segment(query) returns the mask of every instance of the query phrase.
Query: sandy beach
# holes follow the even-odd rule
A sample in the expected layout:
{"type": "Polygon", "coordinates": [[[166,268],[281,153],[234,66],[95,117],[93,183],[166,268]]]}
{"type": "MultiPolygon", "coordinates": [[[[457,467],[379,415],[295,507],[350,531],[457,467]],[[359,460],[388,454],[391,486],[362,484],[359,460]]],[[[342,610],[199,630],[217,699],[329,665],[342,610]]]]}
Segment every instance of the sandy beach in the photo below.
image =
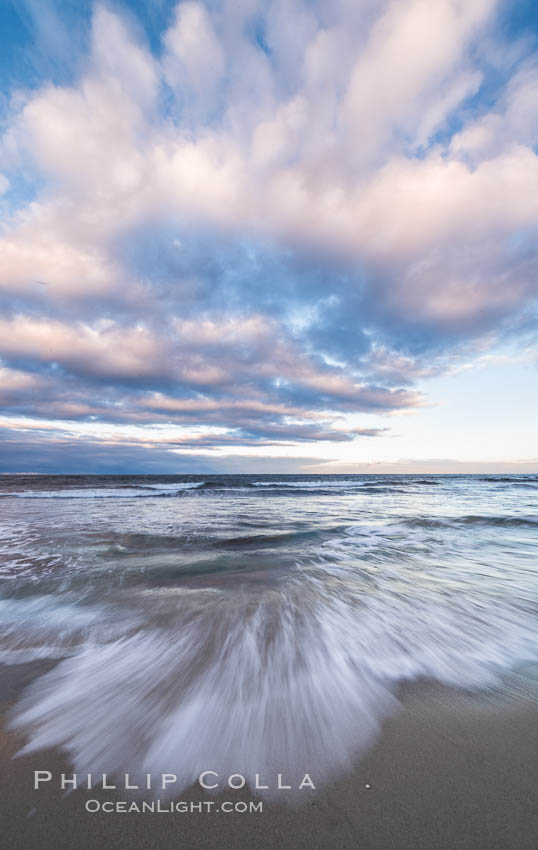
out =
{"type": "MultiPolygon", "coordinates": [[[[244,791],[229,792],[221,798],[204,797],[198,786],[180,797],[184,802],[215,801],[214,811],[151,814],[86,812],[85,801],[125,799],[125,793],[80,790],[66,795],[55,781],[33,791],[33,770],[71,773],[71,767],[61,754],[52,750],[28,757],[13,758],[23,740],[7,730],[0,737],[2,768],[2,829],[4,846],[29,848],[94,848],[113,846],[140,848],[213,848],[217,846],[240,848],[350,848],[412,850],[467,848],[474,850],[534,850],[538,833],[538,762],[538,700],[528,677],[514,676],[504,692],[474,695],[427,682],[411,684],[401,691],[402,708],[385,722],[380,738],[349,776],[311,796],[298,808],[264,802],[263,812],[243,813],[218,811],[220,802],[254,799],[244,791]]],[[[3,730],[13,701],[42,667],[34,664],[2,668],[3,730]]]]}
{"type": "Polygon", "coordinates": [[[0,850],[534,850],[538,846],[538,0],[62,0],[0,0],[0,756],[0,850]]]}

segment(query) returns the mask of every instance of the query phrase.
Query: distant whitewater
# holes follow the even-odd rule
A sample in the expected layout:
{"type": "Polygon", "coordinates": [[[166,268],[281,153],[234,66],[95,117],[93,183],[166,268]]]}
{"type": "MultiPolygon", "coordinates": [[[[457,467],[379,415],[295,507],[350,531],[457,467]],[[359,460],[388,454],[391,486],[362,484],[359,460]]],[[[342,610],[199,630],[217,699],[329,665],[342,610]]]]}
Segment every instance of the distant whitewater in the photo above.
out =
{"type": "Polygon", "coordinates": [[[395,706],[394,692],[399,682],[425,676],[469,689],[493,685],[506,670],[538,659],[538,476],[0,476],[0,661],[6,665],[47,658],[59,662],[34,683],[14,712],[13,724],[27,734],[26,751],[62,746],[79,772],[176,773],[185,788],[206,769],[245,775],[253,785],[255,774],[301,777],[308,771],[319,784],[351,765],[374,738],[384,715],[395,706]]]}

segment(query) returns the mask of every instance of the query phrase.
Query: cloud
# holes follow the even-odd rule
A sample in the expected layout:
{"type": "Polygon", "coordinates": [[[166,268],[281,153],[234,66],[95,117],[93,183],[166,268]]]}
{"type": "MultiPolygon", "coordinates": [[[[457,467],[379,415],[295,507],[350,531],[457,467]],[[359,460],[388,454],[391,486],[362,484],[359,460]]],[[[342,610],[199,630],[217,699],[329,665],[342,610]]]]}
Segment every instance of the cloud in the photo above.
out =
{"type": "Polygon", "coordinates": [[[361,139],[356,148],[360,159],[373,156],[395,131],[412,135],[419,126],[418,142],[422,143],[426,130],[433,131],[444,119],[448,111],[464,99],[469,90],[476,87],[476,78],[459,78],[454,87],[454,73],[464,58],[465,51],[476,29],[486,22],[494,7],[492,0],[473,0],[467,3],[455,3],[444,0],[426,4],[420,0],[410,0],[404,3],[393,2],[386,5],[370,30],[369,37],[352,71],[343,103],[344,113],[354,134],[361,139]]]}
{"type": "Polygon", "coordinates": [[[538,83],[538,68],[533,61],[526,61],[509,81],[495,106],[491,111],[471,122],[452,138],[449,151],[455,156],[464,157],[473,164],[492,158],[500,154],[508,148],[526,146],[532,150],[535,146],[538,133],[538,107],[535,94],[538,83]]]}
{"type": "Polygon", "coordinates": [[[164,36],[165,54],[163,60],[163,70],[164,76],[169,85],[176,90],[189,89],[199,102],[205,102],[214,91],[225,70],[225,55],[214,29],[210,14],[201,4],[194,2],[185,2],[177,5],[175,20],[164,36]]]}
{"type": "Polygon", "coordinates": [[[48,382],[38,376],[21,371],[0,366],[0,402],[5,405],[12,403],[24,398],[38,390],[46,389],[48,382]]]}
{"type": "MultiPolygon", "coordinates": [[[[227,428],[229,440],[320,442],[382,432],[348,419],[353,414],[406,412],[426,403],[418,385],[535,320],[538,212],[538,114],[533,97],[538,71],[523,42],[514,46],[501,74],[483,45],[495,43],[497,4],[491,0],[334,3],[227,1],[221,4],[178,3],[153,50],[130,18],[101,4],[94,5],[86,49],[69,81],[44,76],[39,86],[13,90],[0,147],[0,189],[9,200],[0,237],[0,356],[5,360],[3,397],[11,414],[79,420],[195,423],[227,428]],[[21,175],[34,186],[31,197],[12,195],[21,175]]],[[[28,7],[45,44],[66,42],[52,4],[41,14],[33,2],[28,7]]]]}
{"type": "Polygon", "coordinates": [[[316,393],[321,401],[328,405],[332,399],[358,409],[410,406],[420,403],[420,395],[406,390],[363,384],[358,376],[305,355],[281,334],[279,326],[261,317],[225,317],[197,322],[174,319],[158,331],[140,323],[136,327],[118,325],[111,320],[103,320],[93,327],[80,322],[74,324],[19,315],[9,320],[0,320],[0,354],[11,360],[59,367],[68,374],[114,382],[134,383],[141,388],[155,388],[164,382],[174,385],[180,390],[222,390],[233,397],[247,384],[253,392],[289,396],[295,388],[307,393],[316,393]]]}

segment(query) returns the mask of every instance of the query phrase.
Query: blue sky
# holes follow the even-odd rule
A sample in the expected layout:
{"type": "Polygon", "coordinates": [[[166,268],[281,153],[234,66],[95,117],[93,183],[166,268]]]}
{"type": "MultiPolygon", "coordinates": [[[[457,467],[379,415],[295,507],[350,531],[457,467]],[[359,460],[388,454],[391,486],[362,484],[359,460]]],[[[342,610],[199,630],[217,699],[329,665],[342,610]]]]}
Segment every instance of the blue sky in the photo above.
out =
{"type": "Polygon", "coordinates": [[[322,1],[101,3],[66,0],[26,0],[0,6],[1,70],[0,211],[0,470],[46,472],[371,471],[538,471],[537,420],[538,34],[533,4],[472,0],[322,1]]]}

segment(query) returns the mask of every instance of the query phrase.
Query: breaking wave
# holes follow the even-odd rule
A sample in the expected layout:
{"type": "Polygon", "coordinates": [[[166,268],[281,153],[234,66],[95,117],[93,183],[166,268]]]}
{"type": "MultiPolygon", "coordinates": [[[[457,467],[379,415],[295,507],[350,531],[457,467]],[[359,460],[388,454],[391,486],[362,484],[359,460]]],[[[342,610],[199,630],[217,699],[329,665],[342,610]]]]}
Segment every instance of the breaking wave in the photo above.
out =
{"type": "MultiPolygon", "coordinates": [[[[5,499],[0,532],[0,573],[5,579],[0,605],[0,661],[13,664],[43,657],[57,664],[35,681],[12,711],[11,725],[26,736],[25,753],[60,746],[79,773],[177,774],[176,794],[205,770],[245,775],[253,787],[256,773],[270,778],[281,772],[292,785],[308,772],[318,787],[349,768],[373,742],[387,713],[397,709],[398,683],[423,677],[466,688],[493,687],[503,673],[522,663],[538,661],[538,578],[535,567],[538,508],[531,496],[468,478],[441,483],[435,490],[400,485],[401,494],[385,479],[355,485],[365,499],[348,498],[347,483],[329,479],[272,479],[235,476],[210,492],[205,481],[130,481],[131,492],[206,493],[207,498],[123,501],[129,481],[108,489],[109,497],[88,501],[83,508],[67,499],[27,502],[5,499]],[[269,493],[289,491],[288,500],[271,499],[269,493]],[[315,502],[319,492],[335,495],[315,502]]],[[[70,493],[108,488],[80,480],[70,493]]]]}

